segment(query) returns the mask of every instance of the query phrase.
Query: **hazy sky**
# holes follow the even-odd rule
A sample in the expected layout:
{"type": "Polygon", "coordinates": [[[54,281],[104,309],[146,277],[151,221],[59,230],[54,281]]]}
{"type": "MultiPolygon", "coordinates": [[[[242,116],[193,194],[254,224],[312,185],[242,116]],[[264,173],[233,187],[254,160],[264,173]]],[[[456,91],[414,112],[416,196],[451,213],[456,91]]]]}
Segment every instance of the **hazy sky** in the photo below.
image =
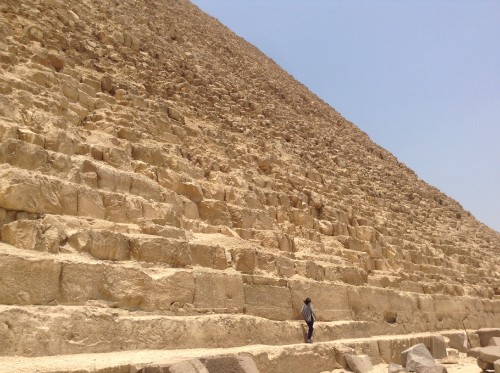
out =
{"type": "Polygon", "coordinates": [[[236,0],[191,0],[198,6],[264,52],[298,80],[369,135],[371,139],[391,152],[402,162],[415,171],[419,177],[456,200],[481,221],[500,232],[500,0],[236,0]]]}

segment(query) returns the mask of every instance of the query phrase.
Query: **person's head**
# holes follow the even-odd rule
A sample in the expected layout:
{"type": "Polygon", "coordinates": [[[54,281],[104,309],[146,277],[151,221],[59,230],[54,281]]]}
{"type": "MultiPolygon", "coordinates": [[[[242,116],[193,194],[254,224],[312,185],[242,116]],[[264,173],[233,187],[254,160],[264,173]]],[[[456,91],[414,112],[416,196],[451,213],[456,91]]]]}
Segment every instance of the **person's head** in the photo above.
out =
{"type": "Polygon", "coordinates": [[[305,299],[304,302],[307,306],[309,304],[311,303],[311,299],[309,297],[305,299]]]}

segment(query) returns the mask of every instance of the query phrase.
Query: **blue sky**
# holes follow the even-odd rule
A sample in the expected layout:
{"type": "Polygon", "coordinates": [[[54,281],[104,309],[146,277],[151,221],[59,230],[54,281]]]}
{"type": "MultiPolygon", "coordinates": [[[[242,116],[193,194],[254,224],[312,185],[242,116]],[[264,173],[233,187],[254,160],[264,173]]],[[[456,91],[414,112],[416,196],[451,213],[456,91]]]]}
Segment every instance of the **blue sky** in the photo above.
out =
{"type": "Polygon", "coordinates": [[[456,200],[482,222],[500,232],[500,0],[286,0],[191,0],[201,9],[218,19],[236,33],[257,47],[316,94],[369,135],[371,139],[391,152],[402,162],[415,171],[419,177],[456,200]]]}

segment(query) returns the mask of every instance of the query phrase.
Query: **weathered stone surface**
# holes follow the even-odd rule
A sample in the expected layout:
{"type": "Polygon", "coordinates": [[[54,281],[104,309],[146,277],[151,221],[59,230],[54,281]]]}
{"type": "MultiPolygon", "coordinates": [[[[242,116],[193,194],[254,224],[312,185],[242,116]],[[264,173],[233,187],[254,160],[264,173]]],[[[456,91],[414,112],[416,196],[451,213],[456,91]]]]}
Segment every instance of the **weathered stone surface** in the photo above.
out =
{"type": "Polygon", "coordinates": [[[210,373],[207,369],[199,359],[193,359],[172,364],[168,368],[169,373],[210,373]]]}
{"type": "Polygon", "coordinates": [[[260,373],[253,361],[250,357],[240,356],[221,356],[223,357],[202,358],[201,360],[204,364],[210,373],[228,372],[229,373],[260,373]]]}
{"type": "Polygon", "coordinates": [[[444,337],[440,335],[434,335],[433,337],[432,335],[430,350],[432,356],[436,359],[442,359],[446,357],[447,356],[446,347],[446,343],[444,337]]]}
{"type": "Polygon", "coordinates": [[[402,358],[403,364],[409,371],[413,371],[417,373],[445,373],[448,371],[444,366],[436,364],[431,354],[427,349],[424,344],[417,344],[409,349],[402,352],[402,358]]]}
{"type": "Polygon", "coordinates": [[[487,347],[483,347],[479,348],[479,354],[478,358],[485,362],[492,363],[497,360],[500,359],[500,346],[485,346],[487,347]]]}
{"type": "Polygon", "coordinates": [[[494,363],[494,367],[495,373],[500,373],[500,358],[498,361],[497,359],[494,363]]]}
{"type": "Polygon", "coordinates": [[[355,372],[356,373],[366,373],[371,372],[373,368],[372,364],[368,355],[356,355],[346,354],[345,357],[347,363],[351,371],[355,372]]]}
{"type": "Polygon", "coordinates": [[[388,366],[388,373],[408,373],[408,370],[402,366],[398,364],[392,363],[391,362],[388,366]]]}
{"type": "Polygon", "coordinates": [[[489,345],[489,342],[492,337],[500,337],[500,328],[484,328],[477,330],[477,335],[479,336],[480,344],[481,347],[485,347],[489,345]]]}

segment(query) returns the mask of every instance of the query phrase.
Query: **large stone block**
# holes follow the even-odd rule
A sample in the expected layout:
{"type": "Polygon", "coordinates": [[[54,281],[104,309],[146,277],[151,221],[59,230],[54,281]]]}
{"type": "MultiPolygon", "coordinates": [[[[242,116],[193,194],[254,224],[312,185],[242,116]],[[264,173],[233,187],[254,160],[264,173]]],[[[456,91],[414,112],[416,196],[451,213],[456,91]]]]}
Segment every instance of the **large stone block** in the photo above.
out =
{"type": "Polygon", "coordinates": [[[218,245],[212,245],[199,243],[193,243],[195,244],[190,244],[190,248],[192,261],[192,264],[222,270],[228,268],[228,261],[226,257],[225,249],[218,245]]]}
{"type": "Polygon", "coordinates": [[[135,260],[149,262],[166,263],[174,267],[184,267],[192,264],[191,253],[187,243],[183,241],[153,236],[131,236],[130,243],[131,255],[135,260]]]}
{"type": "Polygon", "coordinates": [[[282,287],[266,285],[244,285],[245,301],[245,309],[247,314],[258,316],[274,320],[288,320],[293,317],[291,295],[290,290],[286,287],[282,287]]]}
{"type": "Polygon", "coordinates": [[[37,220],[18,220],[4,225],[1,229],[1,236],[3,241],[19,248],[28,250],[45,251],[53,253],[59,252],[60,245],[66,237],[63,231],[54,225],[50,225],[46,226],[37,220]]]}
{"type": "Polygon", "coordinates": [[[367,355],[357,355],[345,354],[345,359],[351,371],[355,373],[368,373],[372,371],[373,367],[369,356],[367,355]]]}
{"type": "Polygon", "coordinates": [[[199,214],[201,219],[206,220],[209,224],[216,225],[221,225],[232,226],[231,217],[226,203],[221,201],[215,200],[204,200],[198,203],[198,208],[199,214]]]}
{"type": "Polygon", "coordinates": [[[480,345],[481,347],[485,347],[489,345],[489,342],[492,337],[500,337],[500,328],[482,328],[477,331],[478,337],[479,335],[480,345]]]}
{"type": "Polygon", "coordinates": [[[93,257],[104,260],[115,260],[113,261],[128,260],[130,257],[129,239],[122,234],[104,230],[85,230],[76,233],[69,237],[68,243],[78,251],[84,251],[90,253],[93,257]]]}
{"type": "Polygon", "coordinates": [[[0,203],[0,207],[10,210],[14,210],[32,212],[41,212],[55,214],[60,214],[77,215],[77,190],[76,185],[71,185],[56,179],[13,168],[3,165],[0,169],[0,203]]]}
{"type": "Polygon", "coordinates": [[[289,286],[291,291],[293,312],[294,319],[302,319],[300,312],[305,298],[309,297],[311,298],[319,321],[330,321],[351,318],[351,312],[349,306],[348,292],[345,286],[335,285],[310,281],[291,280],[289,286]]]}
{"type": "Polygon", "coordinates": [[[110,305],[128,309],[139,309],[148,311],[161,310],[169,310],[171,305],[177,302],[181,308],[186,303],[193,303],[193,294],[195,293],[194,278],[192,273],[187,271],[155,271],[151,273],[131,267],[115,266],[104,264],[76,263],[64,263],[60,281],[61,285],[59,295],[60,301],[67,304],[84,304],[90,300],[102,300],[110,303],[110,305]]]}
{"type": "Polygon", "coordinates": [[[48,158],[48,154],[42,147],[22,141],[14,139],[8,139],[0,144],[0,163],[7,163],[13,166],[28,170],[37,170],[42,171],[46,169],[48,158]]]}
{"type": "Polygon", "coordinates": [[[195,283],[196,289],[194,299],[194,303],[197,308],[226,310],[232,312],[243,312],[244,304],[244,293],[243,282],[241,276],[227,273],[212,273],[202,272],[195,274],[195,283]]]}
{"type": "Polygon", "coordinates": [[[16,250],[4,244],[0,244],[0,303],[10,305],[14,304],[25,305],[34,305],[38,304],[45,305],[57,300],[59,288],[59,281],[62,265],[52,260],[35,255],[25,255],[21,256],[8,254],[8,250],[16,250]]]}

